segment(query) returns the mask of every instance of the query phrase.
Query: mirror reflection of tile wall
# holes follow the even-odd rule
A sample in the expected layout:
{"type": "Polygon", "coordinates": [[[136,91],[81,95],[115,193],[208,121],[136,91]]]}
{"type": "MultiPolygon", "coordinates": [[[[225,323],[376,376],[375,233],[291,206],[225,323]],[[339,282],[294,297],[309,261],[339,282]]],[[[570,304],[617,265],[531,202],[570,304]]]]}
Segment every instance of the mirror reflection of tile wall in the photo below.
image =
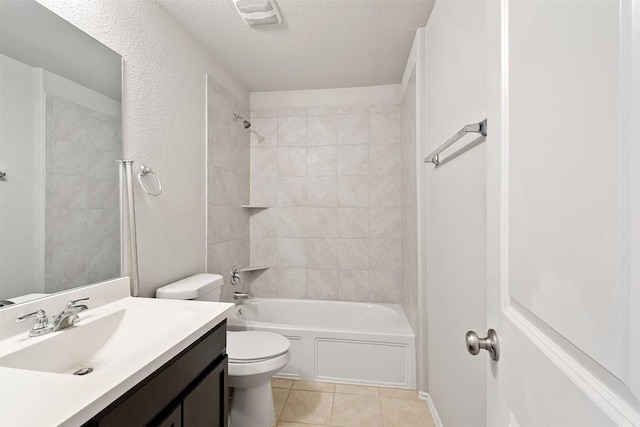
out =
{"type": "Polygon", "coordinates": [[[118,171],[116,163],[122,152],[121,117],[90,108],[54,95],[46,94],[46,180],[45,269],[45,292],[50,293],[119,276],[120,270],[119,215],[118,196],[118,171]]]}

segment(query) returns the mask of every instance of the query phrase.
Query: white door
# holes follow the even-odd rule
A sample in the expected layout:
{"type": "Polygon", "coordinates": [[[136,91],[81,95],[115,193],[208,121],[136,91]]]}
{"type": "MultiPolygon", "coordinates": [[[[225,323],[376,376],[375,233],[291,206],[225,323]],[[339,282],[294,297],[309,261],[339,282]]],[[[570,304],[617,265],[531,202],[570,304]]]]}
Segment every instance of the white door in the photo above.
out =
{"type": "Polygon", "coordinates": [[[488,5],[488,139],[488,326],[497,330],[500,341],[500,361],[493,362],[484,351],[479,355],[488,359],[488,426],[640,426],[640,0],[489,0],[488,5]]]}

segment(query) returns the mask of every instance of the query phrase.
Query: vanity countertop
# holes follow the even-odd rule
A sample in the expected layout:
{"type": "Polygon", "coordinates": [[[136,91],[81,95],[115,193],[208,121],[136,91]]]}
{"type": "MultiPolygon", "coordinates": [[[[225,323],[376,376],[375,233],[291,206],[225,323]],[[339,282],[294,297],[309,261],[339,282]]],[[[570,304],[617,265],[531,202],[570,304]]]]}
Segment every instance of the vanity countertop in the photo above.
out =
{"type": "MultiPolygon", "coordinates": [[[[105,297],[98,292],[89,302],[90,309],[80,313],[80,320],[75,326],[39,337],[29,337],[25,329],[9,335],[3,332],[0,343],[0,425],[16,427],[49,426],[80,426],[225,319],[232,313],[233,304],[227,303],[125,297],[105,297]],[[56,357],[45,350],[50,343],[70,343],[58,357],[62,358],[84,350],[83,346],[93,346],[100,349],[91,358],[94,371],[84,376],[56,372],[56,364],[44,363],[42,370],[7,367],[21,363],[30,364],[28,354],[33,353],[39,358],[56,357]],[[104,328],[100,322],[109,323],[116,337],[96,337],[97,343],[92,343],[94,333],[82,336],[83,331],[97,331],[99,336],[104,328]],[[128,330],[140,322],[144,323],[136,336],[128,330]],[[21,351],[27,355],[12,361],[11,355],[21,351]],[[101,301],[101,305],[91,307],[91,301],[101,301]],[[75,343],[74,336],[83,338],[75,343]],[[30,351],[40,345],[37,352],[30,351]]],[[[0,311],[0,328],[12,329],[7,322],[27,312],[53,305],[59,307],[63,300],[92,296],[95,289],[89,286],[61,296],[56,293],[57,300],[53,303],[46,298],[0,311]]],[[[111,285],[118,280],[125,280],[127,286],[117,283],[128,295],[128,279],[111,280],[111,285]]],[[[41,362],[33,358],[39,369],[41,362]]]]}

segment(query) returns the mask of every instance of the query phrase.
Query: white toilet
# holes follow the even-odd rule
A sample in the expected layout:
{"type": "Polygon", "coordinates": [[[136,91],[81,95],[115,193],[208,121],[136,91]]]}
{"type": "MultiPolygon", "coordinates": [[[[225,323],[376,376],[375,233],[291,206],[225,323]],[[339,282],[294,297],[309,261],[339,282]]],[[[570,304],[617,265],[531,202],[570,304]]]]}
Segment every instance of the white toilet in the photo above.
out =
{"type": "MultiPolygon", "coordinates": [[[[270,381],[271,377],[281,370],[290,360],[289,348],[290,342],[282,336],[274,333],[257,331],[243,331],[239,332],[227,332],[227,345],[229,385],[235,389],[231,406],[230,427],[270,427],[276,420],[270,381]]],[[[224,278],[216,274],[198,274],[160,288],[156,292],[156,298],[209,301],[218,301],[224,278]]]]}

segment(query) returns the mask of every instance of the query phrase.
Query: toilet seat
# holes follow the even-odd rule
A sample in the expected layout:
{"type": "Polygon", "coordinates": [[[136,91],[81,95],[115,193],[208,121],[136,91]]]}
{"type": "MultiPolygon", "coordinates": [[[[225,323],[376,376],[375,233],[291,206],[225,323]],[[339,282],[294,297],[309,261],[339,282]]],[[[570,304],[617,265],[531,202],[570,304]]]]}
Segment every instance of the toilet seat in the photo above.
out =
{"type": "Polygon", "coordinates": [[[290,345],[289,340],[280,335],[271,332],[255,331],[243,331],[239,332],[227,332],[227,354],[229,359],[229,363],[239,364],[260,362],[276,358],[288,352],[290,345]]]}
{"type": "Polygon", "coordinates": [[[233,387],[247,387],[255,382],[256,378],[261,377],[271,378],[276,373],[280,371],[290,361],[289,340],[282,336],[271,332],[253,331],[241,331],[239,332],[227,332],[227,345],[229,385],[233,387]]]}

